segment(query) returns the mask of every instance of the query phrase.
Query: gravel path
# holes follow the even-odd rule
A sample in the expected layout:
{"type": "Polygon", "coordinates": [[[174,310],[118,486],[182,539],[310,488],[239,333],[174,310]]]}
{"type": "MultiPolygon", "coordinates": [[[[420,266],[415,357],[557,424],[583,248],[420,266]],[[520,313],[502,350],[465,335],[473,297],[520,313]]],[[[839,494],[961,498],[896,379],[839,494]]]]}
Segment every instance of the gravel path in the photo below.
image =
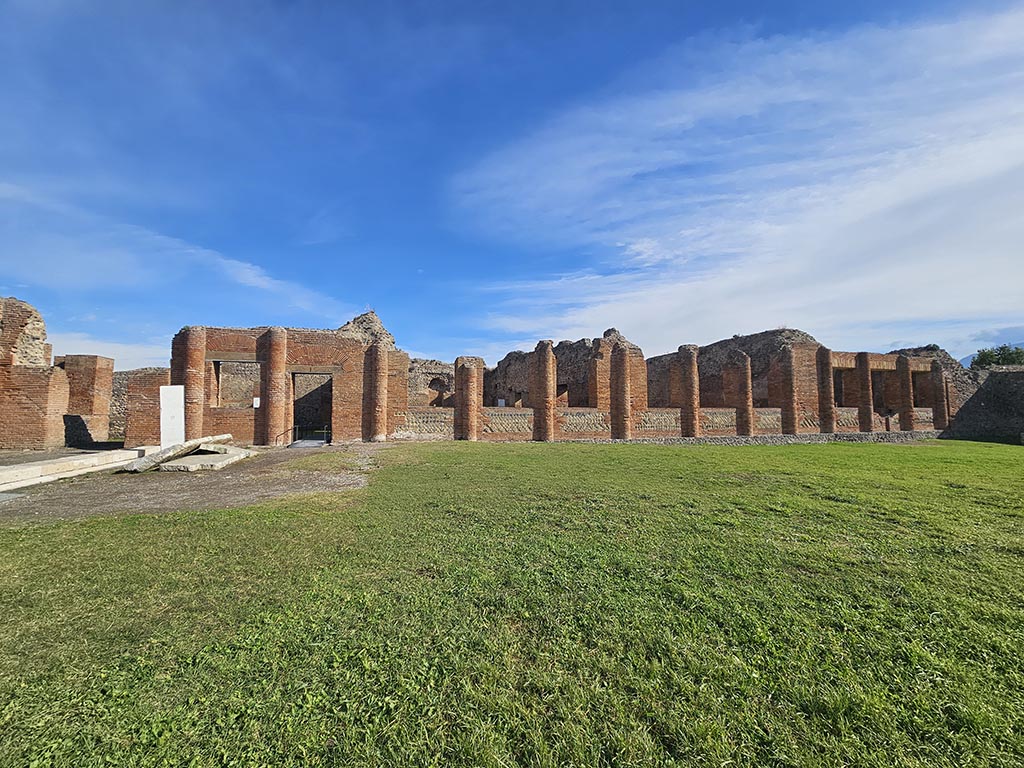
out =
{"type": "Polygon", "coordinates": [[[136,476],[115,471],[90,474],[12,492],[13,498],[0,499],[0,523],[67,520],[121,513],[154,513],[240,507],[267,500],[295,494],[338,491],[362,487],[367,483],[367,473],[375,464],[373,456],[387,445],[355,443],[346,445],[298,449],[264,449],[252,458],[240,462],[220,471],[186,473],[153,471],[136,476]],[[288,467],[289,463],[299,458],[316,454],[337,452],[352,458],[353,469],[323,471],[288,467]]]}

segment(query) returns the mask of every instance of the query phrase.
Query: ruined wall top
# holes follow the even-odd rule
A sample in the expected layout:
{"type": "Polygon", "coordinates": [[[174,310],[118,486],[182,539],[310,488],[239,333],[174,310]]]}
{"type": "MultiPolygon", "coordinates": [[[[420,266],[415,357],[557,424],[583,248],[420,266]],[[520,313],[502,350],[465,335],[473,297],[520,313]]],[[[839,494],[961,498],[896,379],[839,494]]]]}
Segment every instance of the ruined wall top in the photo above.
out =
{"type": "Polygon", "coordinates": [[[50,366],[52,348],[46,342],[47,334],[44,320],[39,312],[29,304],[13,297],[0,298],[0,363],[10,363],[23,366],[50,366]]]}
{"type": "Polygon", "coordinates": [[[378,341],[389,350],[396,349],[395,338],[384,326],[378,315],[372,310],[356,317],[339,328],[337,332],[341,336],[358,340],[365,344],[371,344],[378,341]]]}

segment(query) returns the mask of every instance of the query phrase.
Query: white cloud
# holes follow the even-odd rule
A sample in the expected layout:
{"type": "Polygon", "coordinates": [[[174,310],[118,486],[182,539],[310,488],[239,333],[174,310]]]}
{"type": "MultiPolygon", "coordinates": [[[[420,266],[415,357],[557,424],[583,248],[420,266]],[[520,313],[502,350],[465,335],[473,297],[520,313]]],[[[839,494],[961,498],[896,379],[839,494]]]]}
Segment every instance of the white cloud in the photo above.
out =
{"type": "Polygon", "coordinates": [[[338,325],[353,314],[352,308],[326,295],[295,282],[274,277],[261,266],[137,226],[121,223],[16,185],[0,182],[0,276],[44,287],[87,292],[98,289],[126,289],[162,292],[177,283],[177,290],[189,290],[185,278],[203,284],[219,279],[237,288],[251,289],[274,298],[278,305],[318,316],[338,325]]]}
{"type": "Polygon", "coordinates": [[[55,357],[72,354],[96,355],[114,358],[116,370],[127,370],[145,367],[165,367],[169,366],[170,344],[150,343],[136,344],[98,339],[84,333],[76,332],[54,332],[48,334],[47,342],[52,344],[55,357]]]}
{"type": "Polygon", "coordinates": [[[489,324],[507,334],[578,338],[615,324],[653,355],[686,342],[702,342],[783,325],[804,328],[835,348],[870,349],[935,340],[966,351],[977,328],[1021,324],[1024,271],[1024,118],[1024,7],[996,13],[891,27],[862,26],[837,36],[690,41],[634,72],[592,102],[570,108],[530,135],[493,153],[454,179],[456,206],[493,236],[601,254],[590,266],[548,279],[489,286],[500,302],[489,324]]]}

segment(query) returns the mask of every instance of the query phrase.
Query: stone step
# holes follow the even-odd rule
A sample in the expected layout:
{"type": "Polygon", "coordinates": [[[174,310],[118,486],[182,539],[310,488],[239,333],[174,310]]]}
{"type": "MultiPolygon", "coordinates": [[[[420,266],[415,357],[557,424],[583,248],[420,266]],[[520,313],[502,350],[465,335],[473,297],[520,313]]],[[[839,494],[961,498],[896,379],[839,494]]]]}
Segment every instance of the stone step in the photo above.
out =
{"type": "Polygon", "coordinates": [[[232,446],[210,446],[210,452],[199,452],[163,463],[159,467],[159,471],[182,471],[187,472],[207,470],[220,470],[252,455],[250,451],[232,446]]]}
{"type": "Polygon", "coordinates": [[[124,466],[140,457],[159,450],[156,446],[146,446],[138,448],[94,452],[8,466],[0,466],[0,492],[8,491],[100,471],[106,471],[124,466]]]}

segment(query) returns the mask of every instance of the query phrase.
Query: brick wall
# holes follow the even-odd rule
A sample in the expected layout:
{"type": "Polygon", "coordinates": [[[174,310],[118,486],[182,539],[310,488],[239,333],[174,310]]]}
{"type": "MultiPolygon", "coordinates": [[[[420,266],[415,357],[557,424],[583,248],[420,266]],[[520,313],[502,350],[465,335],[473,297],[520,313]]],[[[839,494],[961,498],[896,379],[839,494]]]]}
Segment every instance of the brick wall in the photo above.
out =
{"type": "Polygon", "coordinates": [[[64,416],[67,411],[69,396],[69,386],[67,377],[63,369],[38,366],[22,366],[0,363],[0,443],[0,448],[48,449],[63,446],[65,442],[64,416]]]}
{"type": "Polygon", "coordinates": [[[98,442],[106,442],[109,438],[109,422],[113,388],[114,360],[110,358],[86,355],[69,355],[61,359],[60,365],[66,373],[69,384],[68,416],[65,420],[67,446],[86,446],[98,442]]]}
{"type": "Polygon", "coordinates": [[[134,372],[128,378],[126,402],[125,447],[137,447],[143,445],[160,445],[160,406],[159,387],[171,384],[171,369],[142,369],[134,372]]]}

